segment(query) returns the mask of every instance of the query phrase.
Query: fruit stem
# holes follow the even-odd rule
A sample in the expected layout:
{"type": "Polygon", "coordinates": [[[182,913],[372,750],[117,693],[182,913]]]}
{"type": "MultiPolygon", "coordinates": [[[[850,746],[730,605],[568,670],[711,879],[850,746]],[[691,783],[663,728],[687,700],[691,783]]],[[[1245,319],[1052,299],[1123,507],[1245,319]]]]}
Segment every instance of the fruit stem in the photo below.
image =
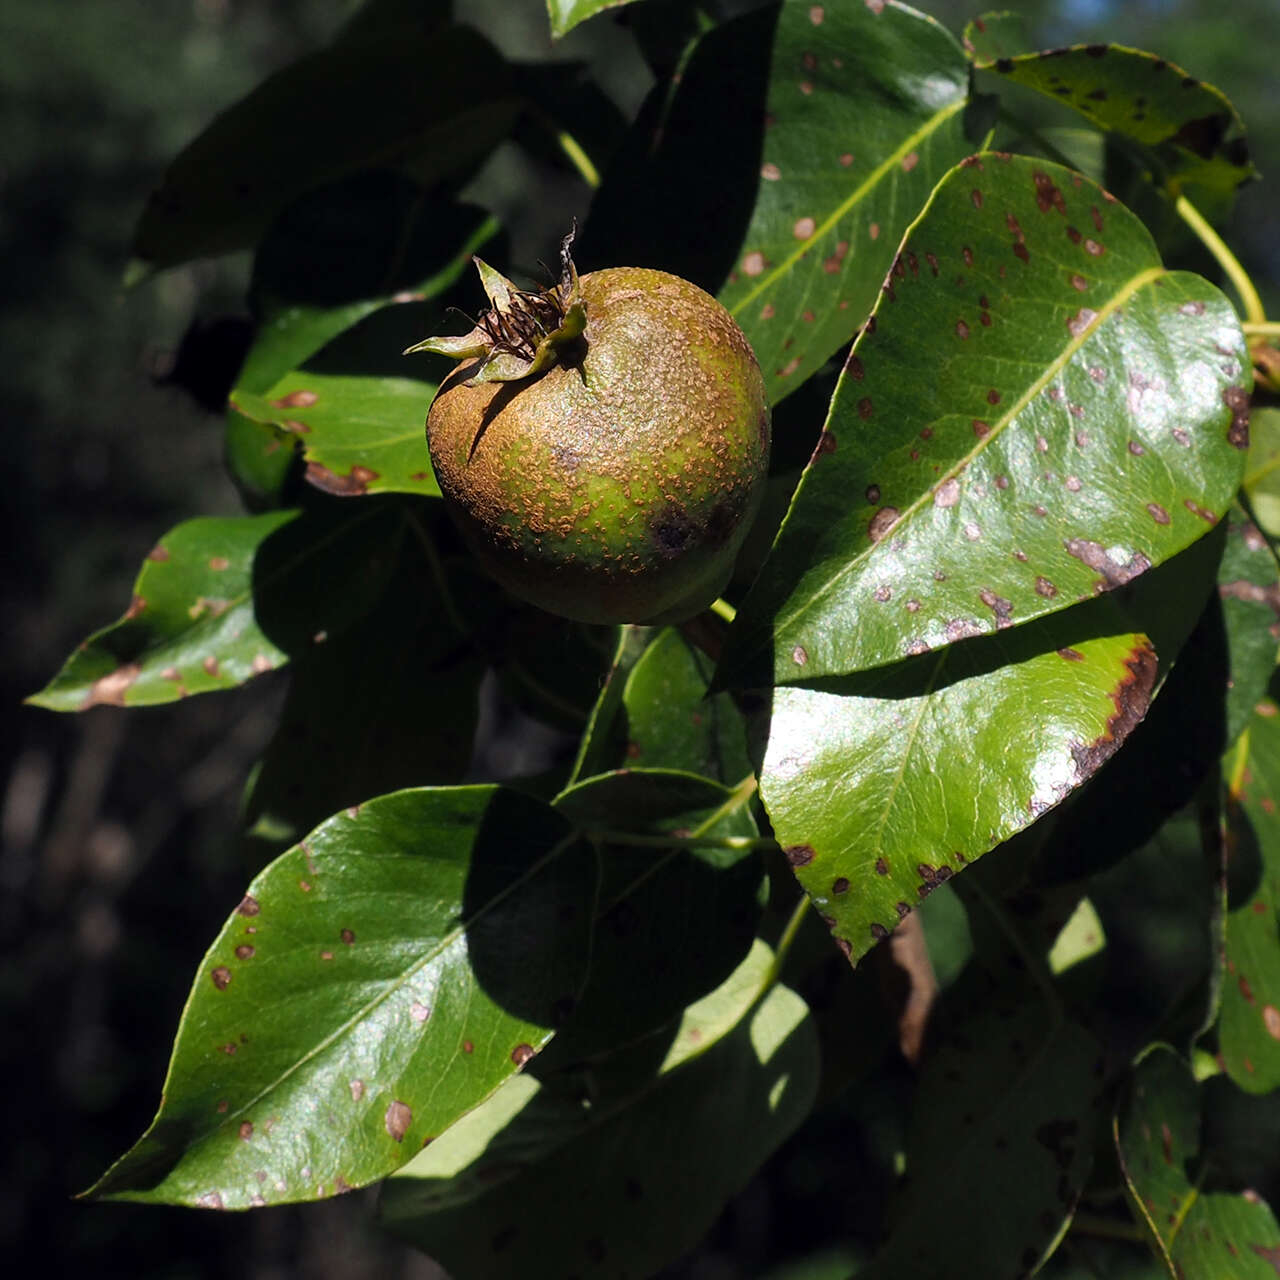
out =
{"type": "Polygon", "coordinates": [[[1246,321],[1254,325],[1267,324],[1265,308],[1251,279],[1240,262],[1211,225],[1184,195],[1180,195],[1175,202],[1176,211],[1192,229],[1218,262],[1232,283],[1242,303],[1246,321]]]}

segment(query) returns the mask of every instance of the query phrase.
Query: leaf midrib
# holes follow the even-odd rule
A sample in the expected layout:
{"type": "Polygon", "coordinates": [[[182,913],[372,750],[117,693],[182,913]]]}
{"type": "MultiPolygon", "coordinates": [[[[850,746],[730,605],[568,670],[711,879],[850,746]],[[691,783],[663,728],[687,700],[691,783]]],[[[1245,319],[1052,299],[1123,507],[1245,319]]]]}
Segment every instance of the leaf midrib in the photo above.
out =
{"type": "MultiPolygon", "coordinates": [[[[354,1012],[328,1035],[267,1084],[256,1094],[186,1146],[186,1153],[193,1153],[226,1129],[313,1060],[320,1056],[354,1027],[368,1018],[373,1011],[404,988],[407,983],[452,946],[471,927],[580,839],[577,830],[571,830],[522,875],[506,886],[471,917],[461,920],[415,963],[390,982],[386,988],[354,1012]]],[[[173,1082],[172,1071],[166,1079],[162,1096],[168,1096],[173,1082]]],[[[294,847],[294,851],[302,847],[303,841],[294,847]]]]}
{"type": "MultiPolygon", "coordinates": [[[[904,528],[917,512],[929,502],[939,487],[959,475],[1003,434],[1017,417],[1062,371],[1073,357],[1103,326],[1108,319],[1139,290],[1168,272],[1162,264],[1133,275],[1098,312],[1094,320],[1064,346],[1061,352],[990,427],[988,434],[975,442],[968,452],[906,507],[893,526],[894,531],[904,528]]],[[[792,627],[848,577],[859,570],[879,544],[871,541],[862,551],[848,560],[816,591],[789,613],[780,612],[776,626],[777,631],[792,627]]]]}
{"type": "Polygon", "coordinates": [[[755,286],[729,309],[731,315],[738,316],[752,301],[784,275],[859,203],[891,172],[898,167],[906,156],[921,145],[967,104],[967,96],[962,94],[957,100],[938,112],[909,136],[877,166],[873,169],[858,187],[830,213],[807,239],[797,242],[797,247],[772,271],[762,276],[755,286]]]}

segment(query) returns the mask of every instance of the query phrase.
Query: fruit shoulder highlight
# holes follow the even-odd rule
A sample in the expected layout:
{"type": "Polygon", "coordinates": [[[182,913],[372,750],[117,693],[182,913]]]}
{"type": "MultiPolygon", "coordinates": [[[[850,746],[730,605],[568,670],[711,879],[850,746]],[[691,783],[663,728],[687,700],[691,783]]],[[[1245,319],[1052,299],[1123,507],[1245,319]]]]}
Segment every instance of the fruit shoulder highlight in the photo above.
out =
{"type": "Polygon", "coordinates": [[[551,612],[584,622],[653,624],[682,621],[706,608],[722,591],[762,497],[769,456],[770,423],[759,366],[742,331],[716,299],[680,277],[645,268],[608,268],[579,277],[571,258],[572,234],[562,244],[560,281],[548,290],[526,292],[475,258],[491,306],[468,335],[431,338],[409,349],[448,355],[462,362],[440,386],[427,418],[427,443],[444,501],[470,550],[494,578],[513,594],[551,612]]]}

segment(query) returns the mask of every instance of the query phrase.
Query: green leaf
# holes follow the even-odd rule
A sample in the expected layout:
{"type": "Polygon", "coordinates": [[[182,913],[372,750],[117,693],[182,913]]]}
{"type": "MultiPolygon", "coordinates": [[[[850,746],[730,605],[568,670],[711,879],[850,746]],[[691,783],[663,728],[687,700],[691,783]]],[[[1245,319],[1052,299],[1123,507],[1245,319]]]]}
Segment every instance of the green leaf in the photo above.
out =
{"type": "MultiPolygon", "coordinates": [[[[371,612],[341,635],[296,658],[279,726],[248,788],[244,808],[249,837],[276,849],[296,841],[329,814],[393,789],[460,781],[471,761],[484,659],[453,624],[441,599],[441,585],[432,579],[415,540],[407,540],[399,570],[371,612]]],[[[464,588],[473,585],[469,577],[460,579],[464,588]]]]}
{"type": "Polygon", "coordinates": [[[1280,568],[1274,551],[1256,526],[1249,521],[1239,506],[1232,507],[1229,517],[1228,535],[1218,577],[1218,588],[1229,651],[1228,685],[1226,692],[1226,745],[1234,742],[1252,716],[1275,668],[1280,637],[1280,568]]]}
{"type": "Polygon", "coordinates": [[[467,28],[454,27],[433,35],[397,25],[362,38],[349,38],[305,57],[272,76],[222,114],[172,162],[138,223],[132,252],[145,269],[161,269],[195,258],[253,246],[280,212],[302,194],[357,170],[395,167],[409,173],[426,187],[464,171],[506,135],[519,109],[506,65],[490,44],[467,28]]]}
{"type": "Polygon", "coordinates": [[[500,234],[498,221],[475,206],[460,205],[426,194],[418,185],[395,173],[363,174],[305,196],[283,212],[270,229],[255,256],[250,294],[260,326],[236,382],[239,391],[264,395],[281,376],[298,367],[337,336],[385,305],[425,302],[440,296],[460,279],[474,254],[500,234]],[[317,260],[325,262],[325,271],[316,271],[317,260]]]}
{"type": "Polygon", "coordinates": [[[335,636],[370,607],[388,578],[403,523],[397,507],[376,503],[360,511],[279,511],[257,516],[200,518],[182,523],[165,535],[149,554],[135,583],[132,603],[119,621],[87,638],[48,685],[28,701],[55,710],[82,710],[96,705],[139,706],[168,702],[193,694],[232,688],[335,636]]]}
{"type": "Polygon", "coordinates": [[[1008,58],[1027,52],[1030,44],[1024,15],[1008,11],[998,11],[981,15],[966,24],[962,37],[962,45],[977,65],[986,66],[1001,58],[1008,58]]]}
{"type": "Polygon", "coordinates": [[[731,790],[710,780],[668,770],[630,769],[591,778],[564,791],[554,805],[601,848],[601,883],[590,978],[580,1004],[553,1051],[552,1063],[578,1061],[648,1034],[724,981],[751,948],[761,906],[762,868],[753,844],[758,832],[749,807],[755,780],[731,790]],[[664,845],[667,837],[679,837],[681,844],[664,845]]]}
{"type": "Polygon", "coordinates": [[[1250,444],[1243,486],[1250,508],[1263,530],[1273,537],[1280,536],[1280,407],[1254,408],[1250,416],[1250,444]]]}
{"type": "Polygon", "coordinates": [[[1227,818],[1228,846],[1228,907],[1225,948],[1226,975],[1221,996],[1219,1047],[1224,1067],[1239,1086],[1252,1093],[1264,1093],[1280,1087],[1280,815],[1280,709],[1272,698],[1261,699],[1230,761],[1227,818]]]}
{"type": "Polygon", "coordinates": [[[1195,1083],[1185,1064],[1169,1048],[1157,1045],[1147,1052],[1135,1070],[1128,1104],[1116,1121],[1116,1145],[1134,1217],[1147,1229],[1155,1255],[1163,1260],[1171,1277],[1231,1276],[1234,1280],[1273,1280],[1280,1255],[1280,1230],[1270,1209],[1255,1197],[1236,1192],[1206,1191],[1199,1186],[1204,1172],[1195,1173],[1200,1151],[1200,1103],[1195,1083]]]}
{"type": "Polygon", "coordinates": [[[1111,758],[1145,714],[1158,679],[1157,652],[1170,662],[1187,634],[1186,602],[1198,588],[1206,590],[1214,564],[1207,541],[1194,554],[1157,571],[1122,597],[1104,595],[1079,608],[991,637],[953,646],[890,668],[822,683],[821,687],[779,686],[760,699],[752,735],[764,744],[759,787],[778,842],[845,954],[855,962],[937,886],[1028,825],[1096,773],[1111,758]]]}
{"type": "Polygon", "coordinates": [[[823,434],[770,556],[729,637],[721,677],[727,682],[793,681],[875,667],[970,636],[1002,630],[1123,584],[1201,537],[1224,513],[1241,479],[1247,442],[1237,413],[1251,374],[1239,322],[1224,296],[1197,276],[1165,270],[1143,225],[1090,182],[1048,162],[989,153],[950,172],[904,241],[876,312],[848,358],[823,434]]]}
{"type": "Polygon", "coordinates": [[[755,204],[735,268],[718,295],[745,332],[759,359],[771,403],[791,392],[851,338],[871,308],[906,226],[941,176],[970,149],[963,130],[963,112],[968,100],[964,57],[954,38],[933,20],[903,5],[813,5],[803,0],[789,0],[782,7],[775,38],[766,107],[767,117],[755,204]]]}
{"type": "Polygon", "coordinates": [[[688,1011],[674,1040],[653,1039],[608,1059],[584,1077],[551,1077],[529,1098],[496,1098],[450,1131],[385,1186],[381,1206],[383,1224],[438,1259],[459,1280],[516,1268],[528,1280],[651,1275],[695,1244],[733,1193],[800,1122],[811,1104],[819,1066],[816,1043],[803,1002],[785,986],[768,987],[773,954],[761,942],[724,986],[688,1011]]]}
{"type": "MultiPolygon", "coordinates": [[[[1155,170],[1154,179],[1172,198],[1185,192],[1223,209],[1239,186],[1256,176],[1244,135],[1244,125],[1234,107],[1222,93],[1156,55],[1118,45],[1096,44],[1011,56],[997,54],[987,41],[974,51],[975,64],[1010,81],[1035,90],[1079,112],[1097,127],[1142,144],[1155,170]]],[[[1000,40],[1008,37],[1008,27],[1000,26],[1000,40]]]]}
{"type": "Polygon", "coordinates": [[[1065,1019],[1030,993],[991,988],[985,980],[965,983],[970,1016],[955,1019],[922,1069],[906,1149],[907,1185],[890,1212],[896,1226],[882,1252],[857,1277],[945,1276],[954,1273],[957,1240],[964,1239],[964,1275],[1011,1278],[1031,1274],[1055,1245],[1070,1219],[1092,1164],[1103,1061],[1097,1042],[1080,1025],[1065,1019]]]}
{"type": "Polygon", "coordinates": [[[327,493],[345,497],[393,491],[438,497],[439,490],[429,459],[425,436],[425,418],[437,386],[411,378],[329,374],[301,368],[285,375],[262,395],[233,391],[232,409],[256,422],[276,424],[299,439],[309,483],[327,493]]]}
{"type": "Polygon", "coordinates": [[[201,964],[178,1034],[159,1112],[148,1133],[91,1189],[92,1196],[224,1208],[315,1199],[367,1184],[393,1171],[523,1066],[550,1037],[555,1019],[582,983],[589,950],[594,858],[560,817],[537,802],[495,786],[399,791],[330,819],[258,876],[201,964]]]}
{"type": "Polygon", "coordinates": [[[605,10],[621,7],[633,0],[547,0],[547,8],[550,21],[552,37],[558,40],[579,24],[605,10]]]}
{"type": "Polygon", "coordinates": [[[625,763],[630,766],[668,768],[698,774],[732,787],[753,772],[746,748],[745,719],[726,693],[706,696],[715,664],[676,628],[660,630],[630,674],[624,690],[620,730],[625,742],[625,763]]]}

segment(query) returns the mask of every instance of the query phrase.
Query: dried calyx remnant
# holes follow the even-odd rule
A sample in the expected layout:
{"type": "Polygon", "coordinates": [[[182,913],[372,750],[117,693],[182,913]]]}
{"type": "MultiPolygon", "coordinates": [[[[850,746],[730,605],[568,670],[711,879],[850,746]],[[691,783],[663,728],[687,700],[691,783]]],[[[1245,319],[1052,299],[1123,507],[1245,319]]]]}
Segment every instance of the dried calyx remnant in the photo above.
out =
{"type": "Polygon", "coordinates": [[[480,368],[468,379],[469,384],[516,381],[544,371],[555,361],[557,349],[581,337],[586,325],[586,311],[581,294],[581,286],[571,253],[576,234],[576,223],[560,244],[560,280],[549,288],[534,292],[522,290],[478,257],[473,257],[490,305],[469,334],[453,337],[431,337],[407,349],[405,353],[430,352],[458,359],[481,358],[480,368]]]}
{"type": "Polygon", "coordinates": [[[680,622],[708,606],[728,582],[738,550],[761,501],[769,456],[770,420],[759,366],[744,335],[720,302],[683,278],[646,268],[611,267],[578,276],[571,255],[573,233],[562,242],[559,281],[544,291],[523,291],[477,258],[490,308],[464,337],[434,337],[410,349],[453,356],[461,364],[441,383],[425,424],[431,460],[446,508],[476,559],[512,594],[566,618],[601,624],[680,622]]]}

